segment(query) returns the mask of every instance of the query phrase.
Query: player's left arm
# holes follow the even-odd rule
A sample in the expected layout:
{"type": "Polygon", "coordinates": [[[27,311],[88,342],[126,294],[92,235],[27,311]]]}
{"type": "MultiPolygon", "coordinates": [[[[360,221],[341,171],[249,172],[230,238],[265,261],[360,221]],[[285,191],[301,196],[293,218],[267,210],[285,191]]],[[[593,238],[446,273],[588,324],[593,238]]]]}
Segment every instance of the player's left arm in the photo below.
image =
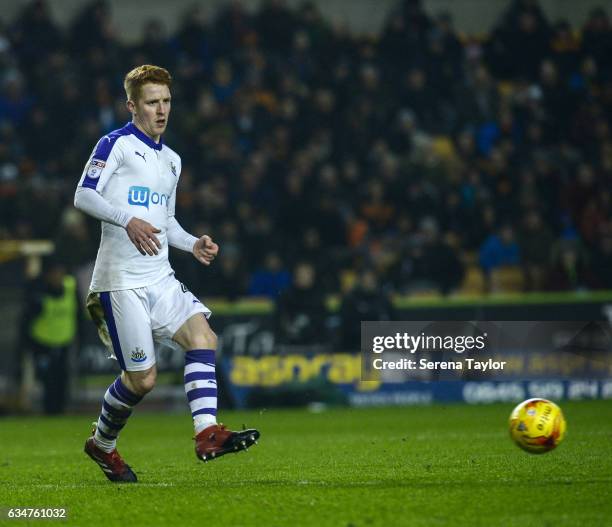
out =
{"type": "Polygon", "coordinates": [[[167,239],[170,246],[174,247],[187,252],[191,252],[198,261],[205,265],[210,265],[218,253],[219,249],[218,245],[214,243],[211,237],[207,235],[198,238],[186,232],[175,218],[176,190],[176,185],[168,201],[168,218],[167,239]]]}

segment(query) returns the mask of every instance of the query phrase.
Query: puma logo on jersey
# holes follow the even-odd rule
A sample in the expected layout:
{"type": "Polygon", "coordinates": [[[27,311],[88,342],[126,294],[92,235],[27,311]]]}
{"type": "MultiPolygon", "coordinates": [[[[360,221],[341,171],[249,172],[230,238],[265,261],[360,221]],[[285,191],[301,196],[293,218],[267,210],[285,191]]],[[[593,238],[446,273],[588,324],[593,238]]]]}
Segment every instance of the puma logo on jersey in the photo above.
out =
{"type": "Polygon", "coordinates": [[[147,153],[142,153],[142,154],[136,151],[135,150],[135,154],[138,156],[142,157],[142,158],[145,162],[146,164],[146,160],[145,155],[147,153]]]}

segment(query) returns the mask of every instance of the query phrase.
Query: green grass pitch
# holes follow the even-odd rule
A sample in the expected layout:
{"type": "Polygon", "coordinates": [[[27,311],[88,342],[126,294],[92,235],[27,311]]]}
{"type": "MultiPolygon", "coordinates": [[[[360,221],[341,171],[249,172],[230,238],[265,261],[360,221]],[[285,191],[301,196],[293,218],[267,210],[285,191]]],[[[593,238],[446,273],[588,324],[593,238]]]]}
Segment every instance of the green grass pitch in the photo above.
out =
{"type": "MultiPolygon", "coordinates": [[[[50,418],[0,418],[0,506],[68,507],[70,513],[66,524],[82,526],[271,526],[302,525],[365,526],[543,526],[612,525],[612,400],[562,403],[568,423],[568,434],[557,450],[541,456],[530,455],[515,447],[508,438],[507,419],[514,404],[473,406],[459,405],[373,409],[333,409],[316,415],[302,410],[276,410],[245,412],[223,412],[222,420],[234,428],[244,423],[261,429],[261,441],[247,453],[232,454],[204,465],[194,457],[190,416],[135,413],[121,436],[120,451],[140,477],[137,485],[114,485],[82,451],[92,418],[85,416],[50,418]]],[[[5,525],[41,525],[41,520],[0,520],[5,525]]]]}

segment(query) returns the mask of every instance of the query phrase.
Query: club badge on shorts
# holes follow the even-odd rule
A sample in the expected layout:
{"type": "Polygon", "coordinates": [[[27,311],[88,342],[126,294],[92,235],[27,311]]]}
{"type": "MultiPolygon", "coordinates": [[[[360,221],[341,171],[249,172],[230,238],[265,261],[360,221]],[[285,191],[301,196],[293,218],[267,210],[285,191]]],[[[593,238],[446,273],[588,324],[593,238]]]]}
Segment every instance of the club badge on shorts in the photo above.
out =
{"type": "Polygon", "coordinates": [[[131,351],[131,357],[132,361],[137,362],[144,362],[147,358],[147,356],[145,352],[141,348],[137,346],[134,350],[131,351]]]}

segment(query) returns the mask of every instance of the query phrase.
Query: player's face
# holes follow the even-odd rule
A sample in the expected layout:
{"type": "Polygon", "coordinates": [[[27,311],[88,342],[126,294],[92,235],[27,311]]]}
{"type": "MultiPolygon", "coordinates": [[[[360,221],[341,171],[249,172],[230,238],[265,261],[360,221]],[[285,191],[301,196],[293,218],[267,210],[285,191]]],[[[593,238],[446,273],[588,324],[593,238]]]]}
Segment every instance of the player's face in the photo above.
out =
{"type": "Polygon", "coordinates": [[[171,97],[169,88],[165,85],[151,83],[147,83],[141,87],[140,96],[138,100],[134,102],[128,102],[128,107],[133,114],[134,122],[148,135],[156,141],[164,132],[167,126],[171,105],[171,97]]]}

